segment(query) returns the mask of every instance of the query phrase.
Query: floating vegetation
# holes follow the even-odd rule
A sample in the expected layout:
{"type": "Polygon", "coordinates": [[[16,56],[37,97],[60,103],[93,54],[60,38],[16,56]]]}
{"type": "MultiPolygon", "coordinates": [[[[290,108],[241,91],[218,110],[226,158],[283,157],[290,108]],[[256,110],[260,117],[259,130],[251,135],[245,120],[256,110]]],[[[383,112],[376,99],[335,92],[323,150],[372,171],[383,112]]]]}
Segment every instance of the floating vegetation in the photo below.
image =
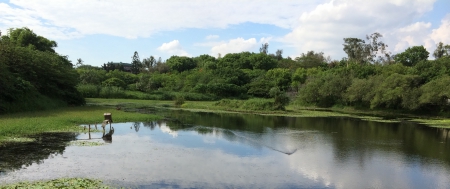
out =
{"type": "Polygon", "coordinates": [[[22,182],[13,184],[5,185],[0,185],[0,189],[6,189],[27,188],[41,188],[45,189],[56,188],[67,188],[71,189],[80,188],[111,188],[105,185],[104,185],[102,181],[98,180],[82,178],[61,178],[59,179],[52,180],[48,181],[28,182],[22,182]]]}
{"type": "Polygon", "coordinates": [[[3,140],[6,142],[33,142],[36,140],[32,138],[20,137],[7,137],[3,140]]]}
{"type": "Polygon", "coordinates": [[[78,140],[76,141],[71,141],[69,144],[72,146],[100,146],[105,144],[106,143],[95,141],[84,141],[78,140]]]}
{"type": "Polygon", "coordinates": [[[450,119],[414,119],[410,121],[412,121],[427,125],[432,127],[441,128],[450,128],[450,119]]]}

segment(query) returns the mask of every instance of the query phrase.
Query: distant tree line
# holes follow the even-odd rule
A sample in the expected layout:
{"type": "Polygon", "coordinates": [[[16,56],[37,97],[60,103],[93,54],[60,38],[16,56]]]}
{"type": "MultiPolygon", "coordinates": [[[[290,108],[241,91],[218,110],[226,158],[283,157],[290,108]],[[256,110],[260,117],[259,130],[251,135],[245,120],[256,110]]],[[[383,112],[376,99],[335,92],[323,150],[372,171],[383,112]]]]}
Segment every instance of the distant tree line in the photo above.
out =
{"type": "Polygon", "coordinates": [[[332,60],[322,52],[309,51],[294,59],[282,55],[283,51],[279,49],[273,54],[269,53],[269,47],[267,43],[262,45],[259,53],[246,52],[236,53],[230,53],[218,58],[208,55],[202,55],[195,57],[172,56],[164,62],[155,60],[153,56],[140,60],[136,51],[132,58],[132,73],[125,73],[118,70],[78,69],[81,85],[115,86],[127,91],[138,91],[146,93],[170,92],[206,94],[216,99],[225,98],[247,99],[252,98],[273,98],[288,95],[293,103],[300,106],[316,106],[321,107],[344,106],[373,109],[388,109],[412,111],[427,111],[440,112],[449,110],[450,84],[450,46],[439,43],[436,50],[433,54],[436,60],[428,60],[429,52],[422,46],[410,47],[403,52],[395,55],[387,51],[388,45],[380,40],[382,34],[374,33],[364,39],[352,38],[344,38],[343,50],[348,56],[339,61],[332,60]]]}

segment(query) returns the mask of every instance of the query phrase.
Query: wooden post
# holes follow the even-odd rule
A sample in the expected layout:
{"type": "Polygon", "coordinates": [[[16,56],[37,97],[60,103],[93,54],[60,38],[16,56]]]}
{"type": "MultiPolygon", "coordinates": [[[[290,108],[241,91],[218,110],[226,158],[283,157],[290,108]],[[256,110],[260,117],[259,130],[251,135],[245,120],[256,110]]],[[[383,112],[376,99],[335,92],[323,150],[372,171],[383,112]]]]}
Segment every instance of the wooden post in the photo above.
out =
{"type": "Polygon", "coordinates": [[[104,120],[109,120],[110,126],[110,130],[111,128],[112,118],[112,114],[110,113],[104,113],[104,120]]]}

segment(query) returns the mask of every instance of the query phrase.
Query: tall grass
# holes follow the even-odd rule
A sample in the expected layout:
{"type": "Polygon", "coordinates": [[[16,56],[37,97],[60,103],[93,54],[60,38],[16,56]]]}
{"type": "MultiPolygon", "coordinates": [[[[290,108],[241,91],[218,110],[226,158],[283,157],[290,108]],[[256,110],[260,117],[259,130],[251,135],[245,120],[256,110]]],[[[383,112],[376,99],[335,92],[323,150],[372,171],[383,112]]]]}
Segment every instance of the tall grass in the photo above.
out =
{"type": "Polygon", "coordinates": [[[219,106],[232,109],[249,110],[267,110],[269,111],[274,109],[274,104],[272,99],[268,99],[252,98],[254,99],[244,100],[237,100],[223,99],[215,103],[216,106],[219,106]]]}

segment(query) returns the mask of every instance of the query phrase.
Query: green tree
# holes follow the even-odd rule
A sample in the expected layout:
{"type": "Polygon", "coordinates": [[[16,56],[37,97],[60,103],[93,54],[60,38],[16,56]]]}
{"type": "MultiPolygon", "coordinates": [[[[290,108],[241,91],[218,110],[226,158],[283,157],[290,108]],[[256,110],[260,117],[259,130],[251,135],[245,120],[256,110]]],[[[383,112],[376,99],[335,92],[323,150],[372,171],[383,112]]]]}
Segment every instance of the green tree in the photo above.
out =
{"type": "Polygon", "coordinates": [[[313,51],[309,51],[305,54],[306,53],[302,53],[300,57],[295,58],[295,61],[297,61],[301,67],[307,68],[324,66],[325,65],[329,62],[329,56],[328,58],[324,56],[324,53],[322,52],[317,53],[313,51]]]}
{"type": "Polygon", "coordinates": [[[366,36],[366,38],[369,42],[370,43],[365,44],[365,40],[356,38],[344,38],[344,46],[343,50],[345,51],[348,56],[348,60],[358,63],[369,62],[373,62],[376,60],[377,54],[379,52],[386,56],[389,56],[389,54],[386,50],[387,45],[379,40],[379,38],[383,36],[380,33],[376,32],[374,33],[366,36]]]}
{"type": "Polygon", "coordinates": [[[266,54],[267,55],[268,54],[268,50],[269,44],[267,43],[266,43],[262,44],[262,46],[260,48],[260,53],[262,54],[266,54]]]}
{"type": "Polygon", "coordinates": [[[150,71],[152,68],[156,63],[156,58],[155,60],[154,56],[150,56],[149,58],[144,58],[142,62],[143,66],[146,66],[144,67],[148,70],[146,71],[150,71]]]}
{"type": "Polygon", "coordinates": [[[267,79],[274,81],[277,88],[282,91],[287,91],[291,84],[291,79],[292,75],[289,69],[275,68],[268,71],[267,70],[266,77],[267,79]]]}
{"type": "Polygon", "coordinates": [[[137,51],[135,51],[133,56],[132,57],[131,68],[131,72],[134,74],[138,74],[140,71],[142,67],[142,63],[141,62],[137,51]]]}
{"type": "Polygon", "coordinates": [[[274,105],[273,109],[278,110],[285,110],[285,106],[289,104],[290,99],[289,98],[284,91],[282,91],[278,88],[276,87],[274,87],[270,89],[269,93],[274,99],[274,105]]]}
{"type": "Polygon", "coordinates": [[[166,62],[166,63],[169,67],[171,70],[176,71],[182,73],[180,72],[186,71],[192,69],[196,67],[196,63],[195,62],[192,58],[186,57],[175,56],[171,56],[166,62]]]}
{"type": "Polygon", "coordinates": [[[429,55],[429,52],[422,46],[413,46],[415,47],[410,47],[408,48],[403,52],[395,56],[394,59],[396,62],[401,63],[406,66],[413,66],[417,64],[418,62],[427,60],[429,55]]]}
{"type": "Polygon", "coordinates": [[[441,42],[439,42],[436,46],[436,50],[434,51],[433,56],[437,59],[438,59],[444,56],[449,56],[450,54],[450,45],[445,45],[441,42]]]}
{"type": "Polygon", "coordinates": [[[57,43],[54,41],[38,35],[36,34],[31,30],[28,28],[24,27],[22,28],[10,28],[8,31],[8,35],[1,36],[2,40],[7,41],[14,44],[15,46],[19,46],[29,48],[33,50],[44,51],[55,53],[54,47],[55,48],[57,47],[57,43]]]}

